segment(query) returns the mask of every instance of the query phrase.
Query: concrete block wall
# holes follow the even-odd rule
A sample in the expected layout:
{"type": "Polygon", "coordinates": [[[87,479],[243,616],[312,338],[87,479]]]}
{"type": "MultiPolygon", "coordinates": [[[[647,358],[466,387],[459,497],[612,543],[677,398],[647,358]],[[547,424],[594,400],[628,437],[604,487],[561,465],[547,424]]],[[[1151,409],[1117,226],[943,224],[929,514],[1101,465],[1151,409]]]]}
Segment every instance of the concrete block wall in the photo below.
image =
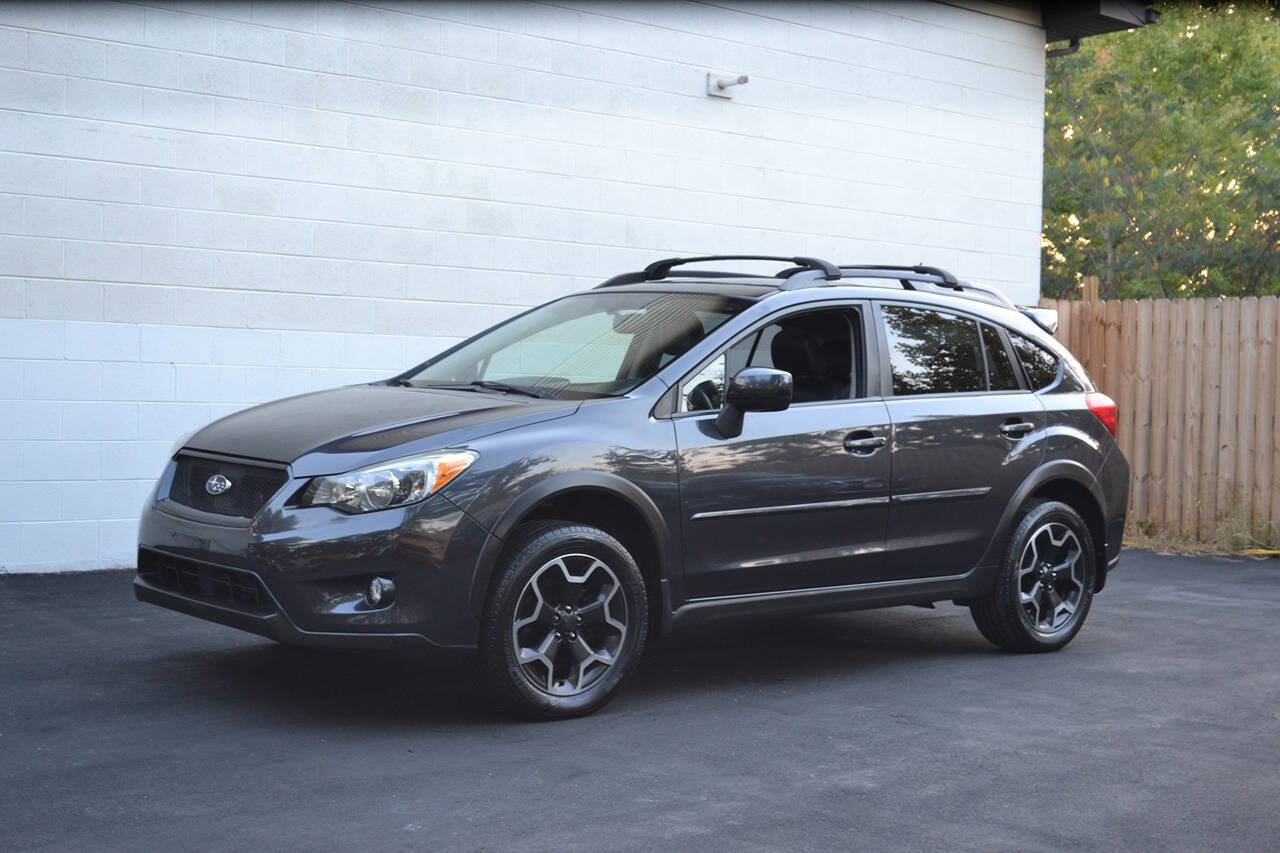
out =
{"type": "Polygon", "coordinates": [[[388,375],[517,310],[663,256],[688,253],[802,253],[846,261],[930,262],[1003,287],[1022,302],[1038,295],[1044,37],[1037,16],[1002,4],[868,3],[609,3],[25,2],[0,4],[0,570],[59,570],[131,565],[137,512],[175,437],[194,427],[256,401],[388,375]],[[751,76],[730,102],[704,95],[708,70],[751,76]]]}

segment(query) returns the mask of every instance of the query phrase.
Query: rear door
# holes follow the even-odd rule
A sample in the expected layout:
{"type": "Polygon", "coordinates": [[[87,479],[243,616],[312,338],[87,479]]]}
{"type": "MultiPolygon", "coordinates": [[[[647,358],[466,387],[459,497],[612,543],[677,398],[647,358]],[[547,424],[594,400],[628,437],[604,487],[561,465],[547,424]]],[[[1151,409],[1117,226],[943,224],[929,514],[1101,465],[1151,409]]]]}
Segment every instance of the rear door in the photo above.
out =
{"type": "Polygon", "coordinates": [[[1018,486],[1042,460],[1045,411],[1037,396],[1025,388],[1003,330],[976,317],[944,309],[889,302],[877,304],[878,328],[886,358],[887,407],[893,430],[891,486],[885,570],[889,579],[958,575],[972,569],[985,550],[1002,512],[1018,486]]]}

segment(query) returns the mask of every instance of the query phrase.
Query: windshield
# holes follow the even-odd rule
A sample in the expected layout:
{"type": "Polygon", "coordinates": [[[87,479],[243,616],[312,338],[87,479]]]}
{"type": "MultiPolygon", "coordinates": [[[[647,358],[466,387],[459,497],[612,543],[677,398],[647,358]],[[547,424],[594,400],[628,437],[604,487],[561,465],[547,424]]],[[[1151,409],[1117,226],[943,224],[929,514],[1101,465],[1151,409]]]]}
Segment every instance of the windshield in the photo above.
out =
{"type": "Polygon", "coordinates": [[[567,297],[528,312],[431,361],[405,379],[414,386],[456,386],[570,399],[616,396],[635,388],[749,304],[746,300],[703,294],[593,292],[567,297]]]}

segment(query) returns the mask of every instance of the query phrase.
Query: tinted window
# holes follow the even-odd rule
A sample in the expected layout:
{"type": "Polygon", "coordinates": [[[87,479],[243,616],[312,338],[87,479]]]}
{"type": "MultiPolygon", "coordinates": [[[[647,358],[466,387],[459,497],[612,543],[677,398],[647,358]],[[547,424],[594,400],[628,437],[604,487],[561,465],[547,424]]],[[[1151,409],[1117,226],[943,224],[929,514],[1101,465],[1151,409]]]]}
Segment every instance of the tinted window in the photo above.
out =
{"type": "Polygon", "coordinates": [[[1082,370],[1072,365],[1069,361],[1062,360],[1063,371],[1061,380],[1054,390],[1066,393],[1077,392],[1086,392],[1092,390],[1092,385],[1082,370]]]}
{"type": "Polygon", "coordinates": [[[1020,388],[1016,372],[998,332],[995,328],[981,323],[981,328],[986,358],[989,386],[991,391],[1014,390],[1020,388]]]}
{"type": "Polygon", "coordinates": [[[763,367],[789,371],[793,376],[793,403],[815,402],[851,398],[856,387],[855,374],[856,353],[861,350],[855,343],[856,314],[850,310],[810,312],[789,316],[739,340],[684,383],[681,399],[681,411],[715,410],[722,406],[725,381],[745,367],[763,367]]]}
{"type": "Polygon", "coordinates": [[[981,391],[987,388],[980,347],[978,325],[975,321],[930,310],[886,305],[882,310],[888,341],[894,395],[903,395],[981,391]]]}
{"type": "Polygon", "coordinates": [[[1022,335],[1010,332],[1010,339],[1033,390],[1039,390],[1051,385],[1058,376],[1058,358],[1022,335]]]}

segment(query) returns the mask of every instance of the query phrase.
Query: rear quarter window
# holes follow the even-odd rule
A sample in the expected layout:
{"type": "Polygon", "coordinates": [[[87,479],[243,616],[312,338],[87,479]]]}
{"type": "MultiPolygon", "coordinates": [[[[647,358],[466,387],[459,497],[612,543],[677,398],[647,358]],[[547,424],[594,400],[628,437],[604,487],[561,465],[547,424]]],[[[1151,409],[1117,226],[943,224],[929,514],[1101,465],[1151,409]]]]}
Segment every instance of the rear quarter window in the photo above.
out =
{"type": "Polygon", "coordinates": [[[1059,376],[1059,361],[1058,357],[1029,339],[1017,333],[1009,332],[1009,336],[1024,372],[1033,390],[1041,390],[1053,384],[1059,376]]]}

